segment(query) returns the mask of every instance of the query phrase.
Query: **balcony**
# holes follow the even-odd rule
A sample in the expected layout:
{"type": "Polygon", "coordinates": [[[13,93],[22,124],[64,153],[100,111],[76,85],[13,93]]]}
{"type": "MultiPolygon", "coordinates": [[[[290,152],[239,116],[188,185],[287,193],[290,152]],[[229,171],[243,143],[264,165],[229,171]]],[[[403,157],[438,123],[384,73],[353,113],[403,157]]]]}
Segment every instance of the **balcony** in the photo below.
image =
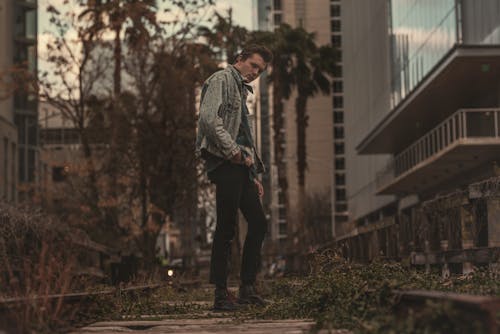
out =
{"type": "Polygon", "coordinates": [[[382,119],[378,122],[356,147],[359,154],[397,154],[434,128],[437,124],[451,115],[457,110],[465,106],[479,106],[477,101],[484,101],[495,94],[500,80],[500,45],[457,45],[435,66],[409,94],[382,119]]]}
{"type": "Polygon", "coordinates": [[[38,5],[38,1],[36,0],[17,0],[16,3],[21,6],[28,8],[32,8],[36,9],[38,5]]]}
{"type": "Polygon", "coordinates": [[[436,127],[427,133],[391,160],[388,165],[377,177],[377,194],[398,194],[402,195],[422,192],[431,187],[500,157],[500,107],[490,109],[463,109],[459,110],[446,119],[436,127]]]}

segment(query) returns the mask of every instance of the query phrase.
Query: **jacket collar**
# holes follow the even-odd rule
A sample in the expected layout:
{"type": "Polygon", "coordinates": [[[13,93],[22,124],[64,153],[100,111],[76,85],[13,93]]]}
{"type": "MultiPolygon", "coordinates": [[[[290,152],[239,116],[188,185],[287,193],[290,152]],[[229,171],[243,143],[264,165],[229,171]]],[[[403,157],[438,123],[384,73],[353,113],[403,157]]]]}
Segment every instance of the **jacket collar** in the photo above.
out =
{"type": "Polygon", "coordinates": [[[244,82],[241,74],[233,65],[229,64],[227,68],[228,68],[230,72],[236,80],[238,84],[239,87],[241,88],[245,87],[247,90],[253,94],[253,87],[250,85],[244,82]]]}

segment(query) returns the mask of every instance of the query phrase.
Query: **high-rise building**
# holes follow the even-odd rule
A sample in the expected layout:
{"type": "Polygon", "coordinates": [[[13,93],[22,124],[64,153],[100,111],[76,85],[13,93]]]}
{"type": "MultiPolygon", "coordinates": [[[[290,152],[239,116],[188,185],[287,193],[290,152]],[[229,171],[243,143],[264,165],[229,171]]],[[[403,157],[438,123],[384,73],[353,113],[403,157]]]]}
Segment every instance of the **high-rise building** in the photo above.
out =
{"type": "MultiPolygon", "coordinates": [[[[262,200],[264,210],[269,222],[269,232],[266,236],[270,239],[277,242],[286,238],[286,233],[283,227],[285,223],[284,219],[279,220],[279,209],[278,197],[279,191],[276,166],[274,162],[274,146],[272,132],[272,102],[269,87],[267,74],[265,71],[259,79],[258,85],[259,89],[257,108],[260,116],[260,147],[261,157],[268,170],[262,176],[262,184],[264,188],[264,195],[262,200]]],[[[257,25],[257,29],[261,31],[269,31],[273,29],[273,25],[271,17],[272,11],[272,1],[268,0],[259,0],[257,4],[258,21],[257,25]]]]}
{"type": "MultiPolygon", "coordinates": [[[[342,111],[341,100],[341,80],[337,80],[335,96],[318,94],[308,99],[307,108],[308,123],[306,134],[307,169],[305,175],[305,185],[306,197],[310,200],[324,201],[328,209],[327,215],[315,218],[319,225],[319,220],[327,221],[329,231],[332,217],[331,203],[332,199],[334,158],[333,103],[336,104],[337,111],[342,111]]],[[[293,220],[301,216],[299,205],[299,187],[297,167],[297,129],[295,107],[296,92],[284,102],[283,125],[281,131],[284,138],[284,157],[283,161],[275,162],[273,146],[268,155],[272,167],[269,182],[273,196],[269,201],[271,207],[272,219],[271,235],[281,246],[285,246],[289,241],[291,233],[296,231],[297,226],[293,227],[293,220]],[[284,189],[281,179],[284,175],[286,179],[286,184],[284,189]]],[[[315,34],[315,41],[317,45],[326,45],[334,41],[338,42],[338,32],[332,33],[332,14],[330,10],[330,4],[338,1],[323,0],[313,1],[296,0],[292,1],[276,0],[258,0],[259,30],[273,30],[283,23],[287,24],[293,27],[302,27],[307,31],[315,34]]],[[[271,125],[274,118],[272,94],[265,95],[267,90],[262,87],[261,92],[261,110],[262,120],[266,114],[271,125]]],[[[273,126],[270,126],[269,138],[273,138],[273,126]]],[[[344,206],[339,206],[343,215],[347,211],[344,206]]],[[[339,171],[346,167],[338,165],[339,171]]],[[[272,145],[278,145],[270,139],[272,145]]],[[[327,232],[329,238],[332,232],[327,232]]],[[[338,19],[339,14],[334,15],[338,19]]],[[[339,43],[336,47],[340,49],[339,43]]],[[[261,82],[266,80],[262,78],[261,82]]]]}
{"type": "Polygon", "coordinates": [[[484,204],[479,205],[479,195],[472,193],[470,185],[497,176],[500,144],[500,2],[496,0],[398,0],[384,1],[362,0],[342,0],[342,14],[343,68],[346,141],[346,172],[349,221],[337,227],[338,240],[356,239],[358,244],[373,244],[363,251],[355,242],[349,244],[350,252],[368,258],[380,253],[407,251],[411,248],[423,248],[425,244],[437,248],[441,239],[443,245],[460,248],[467,244],[496,246],[500,245],[500,234],[494,218],[500,207],[494,200],[483,198],[484,204]],[[446,212],[456,212],[456,220],[444,223],[447,218],[442,212],[435,217],[420,218],[425,202],[452,195],[460,199],[447,203],[446,212]],[[480,240],[479,232],[471,236],[467,221],[473,225],[486,218],[487,236],[480,240]],[[416,227],[424,218],[431,221],[431,230],[436,226],[446,226],[438,230],[419,232],[416,227]],[[403,221],[409,221],[412,237],[406,242],[402,242],[403,221]],[[450,235],[450,230],[458,230],[455,236],[450,235]]]}
{"type": "MultiPolygon", "coordinates": [[[[0,138],[2,142],[0,146],[1,159],[0,172],[0,197],[10,201],[15,201],[17,197],[18,182],[27,183],[35,181],[35,174],[38,137],[37,122],[37,104],[35,94],[29,94],[25,92],[11,90],[12,87],[5,87],[3,92],[7,95],[0,102],[0,138]]],[[[37,0],[5,0],[0,5],[0,40],[2,47],[0,51],[0,69],[4,75],[15,66],[25,68],[35,75],[37,70],[37,0]]]]}
{"type": "Polygon", "coordinates": [[[334,79],[332,83],[333,101],[333,151],[334,158],[332,184],[332,235],[334,239],[337,234],[337,227],[347,222],[349,218],[346,190],[346,145],[345,141],[344,106],[344,100],[343,61],[342,26],[342,1],[338,0],[330,0],[330,18],[331,44],[336,50],[337,63],[334,72],[334,79]]]}

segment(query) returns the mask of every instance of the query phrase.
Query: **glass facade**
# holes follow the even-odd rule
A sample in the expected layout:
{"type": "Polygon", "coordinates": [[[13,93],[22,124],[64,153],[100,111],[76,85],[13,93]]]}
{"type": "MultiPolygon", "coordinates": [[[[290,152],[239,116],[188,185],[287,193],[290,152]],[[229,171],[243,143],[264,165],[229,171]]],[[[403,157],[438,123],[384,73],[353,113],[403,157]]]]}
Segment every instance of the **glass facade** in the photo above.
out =
{"type": "MultiPolygon", "coordinates": [[[[35,92],[29,91],[17,91],[14,95],[14,120],[18,130],[18,178],[21,183],[35,181],[36,173],[38,138],[38,118],[37,113],[38,105],[35,92]]],[[[14,1],[14,33],[13,40],[14,46],[13,62],[28,69],[30,73],[36,76],[37,70],[37,1],[14,1]]]]}
{"type": "Polygon", "coordinates": [[[409,94],[429,72],[457,42],[457,20],[455,0],[391,0],[391,26],[392,78],[392,107],[396,106],[404,97],[409,94]]]}

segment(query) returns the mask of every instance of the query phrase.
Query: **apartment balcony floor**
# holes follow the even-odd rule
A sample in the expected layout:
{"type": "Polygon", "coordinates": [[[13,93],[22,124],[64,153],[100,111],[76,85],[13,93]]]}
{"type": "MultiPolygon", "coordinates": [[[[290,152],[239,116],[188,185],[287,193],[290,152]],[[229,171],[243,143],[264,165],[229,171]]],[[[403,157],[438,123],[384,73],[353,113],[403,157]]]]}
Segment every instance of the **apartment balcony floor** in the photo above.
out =
{"type": "Polygon", "coordinates": [[[409,170],[393,179],[390,183],[378,189],[377,194],[381,195],[396,194],[407,194],[418,193],[433,186],[453,179],[488,162],[496,159],[500,159],[500,138],[476,138],[474,139],[461,139],[439,153],[421,162],[409,170]]]}
{"type": "Polygon", "coordinates": [[[442,183],[457,178],[491,161],[500,161],[500,109],[466,109],[460,110],[451,116],[395,157],[377,177],[377,194],[383,195],[392,194],[404,195],[408,194],[421,193],[442,183]]]}

